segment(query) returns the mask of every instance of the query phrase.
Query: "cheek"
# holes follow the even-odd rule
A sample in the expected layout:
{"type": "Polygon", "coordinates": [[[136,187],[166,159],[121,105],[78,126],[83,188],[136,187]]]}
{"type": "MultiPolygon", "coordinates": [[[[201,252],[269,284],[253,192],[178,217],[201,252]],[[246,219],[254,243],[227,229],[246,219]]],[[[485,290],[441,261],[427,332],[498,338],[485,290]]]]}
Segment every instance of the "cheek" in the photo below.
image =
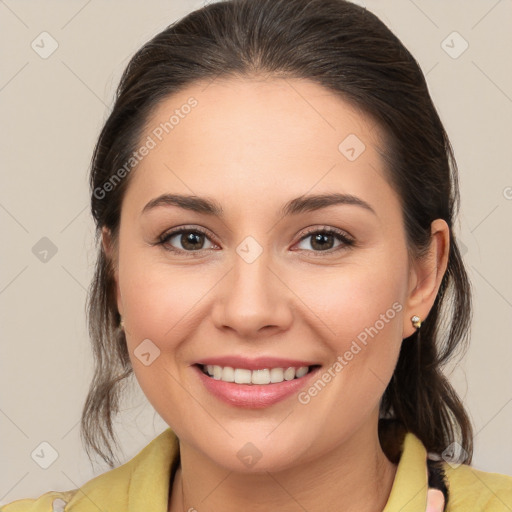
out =
{"type": "MultiPolygon", "coordinates": [[[[355,264],[341,270],[337,268],[321,277],[303,280],[298,295],[308,297],[307,306],[315,312],[317,326],[324,325],[321,329],[322,333],[329,333],[321,340],[331,357],[330,376],[324,375],[334,392],[331,396],[337,398],[333,408],[343,415],[353,415],[348,411],[356,411],[360,415],[374,407],[383,393],[392,375],[398,356],[402,340],[404,291],[407,265],[392,265],[392,257],[376,259],[370,264],[355,264]]],[[[395,253],[394,258],[401,257],[395,253]]]]}
{"type": "Polygon", "coordinates": [[[181,348],[194,330],[201,302],[212,285],[208,280],[201,277],[198,267],[186,269],[182,267],[167,265],[161,261],[150,260],[146,255],[126,252],[124,258],[119,261],[119,277],[125,317],[127,345],[134,373],[141,388],[148,399],[159,413],[168,421],[167,413],[180,407],[179,418],[184,419],[189,412],[180,408],[183,402],[183,389],[179,383],[182,379],[181,348]]]}
{"type": "Polygon", "coordinates": [[[305,280],[303,279],[297,292],[318,317],[328,328],[332,339],[339,341],[332,344],[338,352],[348,348],[346,344],[350,340],[357,338],[364,343],[365,338],[378,336],[387,337],[400,337],[406,273],[399,268],[406,268],[405,266],[393,268],[382,259],[373,262],[353,264],[344,268],[332,268],[321,276],[316,274],[305,280]]]}
{"type": "Polygon", "coordinates": [[[188,314],[193,313],[194,307],[207,293],[211,285],[208,278],[208,269],[202,268],[201,264],[178,265],[175,258],[172,262],[162,247],[140,247],[138,242],[128,239],[130,235],[126,235],[125,246],[121,248],[119,263],[119,282],[126,322],[135,338],[141,339],[170,340],[176,339],[172,332],[178,332],[188,320],[188,314]]]}
{"type": "MultiPolygon", "coordinates": [[[[401,255],[388,250],[362,257],[356,262],[335,266],[290,267],[281,269],[283,281],[293,284],[293,293],[283,292],[283,300],[293,300],[296,325],[290,328],[307,342],[317,337],[325,355],[333,361],[340,355],[344,362],[343,377],[337,380],[350,387],[358,383],[357,395],[382,388],[377,376],[384,381],[391,375],[401,342],[402,305],[406,263],[401,255]]],[[[119,276],[127,333],[127,341],[133,368],[143,387],[155,386],[158,379],[170,380],[163,370],[163,364],[174,375],[179,376],[180,356],[197,329],[210,329],[207,319],[223,285],[220,281],[226,270],[203,263],[178,265],[166,262],[164,252],[160,248],[142,249],[128,245],[122,249],[119,264],[119,276]],[[150,340],[164,356],[148,369],[137,358],[138,348],[144,340],[150,340]]],[[[201,343],[208,343],[206,335],[201,343]]]]}

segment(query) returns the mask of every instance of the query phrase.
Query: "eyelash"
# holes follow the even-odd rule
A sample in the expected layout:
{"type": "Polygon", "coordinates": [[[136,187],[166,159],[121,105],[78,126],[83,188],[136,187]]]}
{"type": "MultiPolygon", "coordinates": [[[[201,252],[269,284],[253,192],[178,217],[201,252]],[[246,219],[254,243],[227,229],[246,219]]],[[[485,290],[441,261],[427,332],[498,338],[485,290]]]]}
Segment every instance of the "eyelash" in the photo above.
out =
{"type": "MultiPolygon", "coordinates": [[[[356,244],[354,239],[343,232],[334,228],[311,228],[303,235],[297,243],[299,243],[311,236],[316,234],[331,235],[335,236],[337,240],[343,242],[340,246],[323,251],[318,251],[303,249],[299,249],[299,251],[305,251],[313,253],[315,258],[325,254],[329,255],[337,252],[341,250],[348,250],[356,244]]],[[[185,254],[191,257],[196,257],[196,254],[209,249],[200,249],[196,251],[185,251],[165,244],[174,236],[185,233],[203,234],[210,239],[206,230],[198,227],[191,228],[183,227],[162,234],[154,245],[162,245],[165,250],[179,254],[185,254]]]]}

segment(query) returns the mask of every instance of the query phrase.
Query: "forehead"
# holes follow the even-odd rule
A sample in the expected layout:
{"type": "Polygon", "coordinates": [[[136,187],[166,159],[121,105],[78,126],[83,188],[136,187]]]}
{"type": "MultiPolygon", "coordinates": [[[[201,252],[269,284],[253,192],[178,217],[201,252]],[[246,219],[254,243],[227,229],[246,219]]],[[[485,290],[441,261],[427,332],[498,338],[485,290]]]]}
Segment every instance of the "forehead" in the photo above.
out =
{"type": "Polygon", "coordinates": [[[389,187],[384,179],[383,164],[377,148],[381,145],[380,130],[373,120],[336,94],[313,82],[298,79],[226,78],[205,82],[197,82],[163,100],[148,120],[140,144],[150,141],[151,148],[136,167],[131,187],[145,197],[161,193],[163,188],[201,195],[215,190],[228,198],[234,193],[248,201],[255,201],[264,194],[294,196],[313,191],[345,188],[347,192],[358,194],[369,188],[389,187]]]}
{"type": "Polygon", "coordinates": [[[222,143],[222,147],[232,145],[232,151],[238,150],[234,141],[243,139],[262,150],[268,148],[278,155],[293,146],[297,150],[305,144],[318,152],[338,152],[338,144],[346,136],[354,132],[374,145],[379,139],[379,131],[372,119],[337,94],[309,80],[276,78],[224,78],[206,82],[195,83],[160,102],[155,113],[147,120],[145,132],[154,134],[159,141],[161,137],[175,141],[174,152],[179,151],[181,143],[190,138],[192,132],[198,130],[197,142],[212,140],[222,143]],[[170,122],[172,126],[164,126],[170,122]]]}

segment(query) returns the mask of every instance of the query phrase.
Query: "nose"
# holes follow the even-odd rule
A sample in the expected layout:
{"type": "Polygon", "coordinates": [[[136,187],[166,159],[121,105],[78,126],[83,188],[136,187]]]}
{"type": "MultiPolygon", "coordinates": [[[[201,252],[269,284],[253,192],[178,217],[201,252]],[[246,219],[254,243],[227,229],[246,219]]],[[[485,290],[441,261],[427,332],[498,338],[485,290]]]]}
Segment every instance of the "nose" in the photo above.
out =
{"type": "Polygon", "coordinates": [[[271,260],[264,251],[255,261],[249,262],[236,254],[232,269],[219,284],[212,314],[215,326],[222,330],[230,330],[235,332],[240,338],[253,340],[264,335],[276,334],[289,328],[293,319],[292,308],[293,293],[279,272],[279,266],[274,270],[271,260]]]}

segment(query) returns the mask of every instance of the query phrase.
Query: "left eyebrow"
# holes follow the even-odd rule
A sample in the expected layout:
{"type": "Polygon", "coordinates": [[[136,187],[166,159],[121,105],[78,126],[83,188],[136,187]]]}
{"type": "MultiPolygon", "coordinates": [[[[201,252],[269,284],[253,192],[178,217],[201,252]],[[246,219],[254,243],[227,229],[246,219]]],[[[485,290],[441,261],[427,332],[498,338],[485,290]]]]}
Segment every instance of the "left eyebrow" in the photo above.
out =
{"type": "MultiPolygon", "coordinates": [[[[352,205],[359,206],[371,212],[376,215],[375,211],[367,202],[356,196],[349,194],[332,193],[328,194],[307,195],[300,196],[289,201],[280,209],[282,216],[288,216],[322,209],[334,205],[352,205]]],[[[204,214],[216,216],[221,218],[225,215],[220,204],[209,198],[191,195],[173,194],[164,194],[149,201],[144,207],[141,214],[160,206],[174,206],[204,214]]]]}
{"type": "Polygon", "coordinates": [[[305,212],[314,211],[334,205],[354,205],[359,206],[371,212],[376,215],[375,211],[367,202],[356,196],[349,194],[331,193],[329,194],[322,194],[316,195],[300,196],[286,203],[281,210],[283,216],[294,215],[305,212]]]}
{"type": "Polygon", "coordinates": [[[141,213],[141,215],[155,208],[162,206],[176,206],[188,210],[204,214],[223,217],[223,209],[217,202],[211,199],[198,197],[199,196],[176,194],[164,194],[149,201],[144,207],[141,213]]]}

